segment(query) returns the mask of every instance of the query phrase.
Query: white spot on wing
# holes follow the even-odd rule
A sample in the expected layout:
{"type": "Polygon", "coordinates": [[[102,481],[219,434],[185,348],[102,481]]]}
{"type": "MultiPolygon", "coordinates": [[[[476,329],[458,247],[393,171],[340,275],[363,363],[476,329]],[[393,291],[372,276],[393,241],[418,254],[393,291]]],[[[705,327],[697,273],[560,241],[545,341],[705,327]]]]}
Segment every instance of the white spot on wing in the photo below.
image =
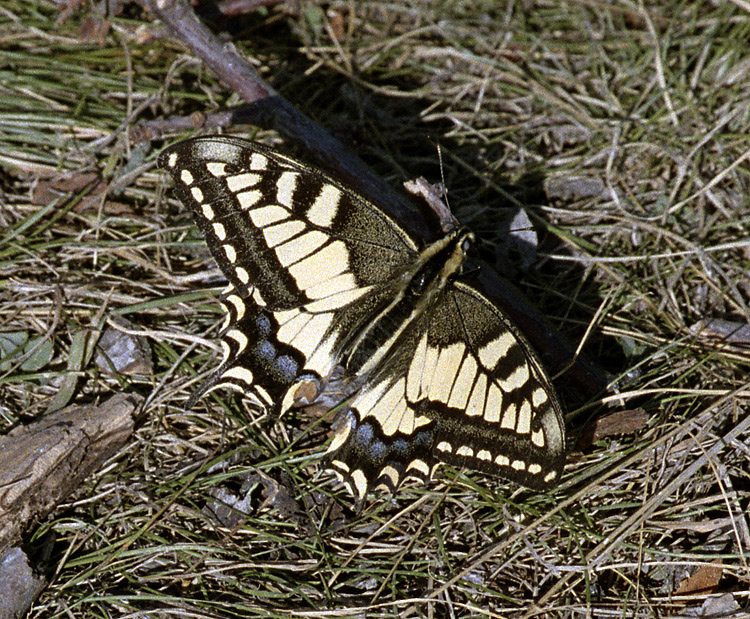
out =
{"type": "Polygon", "coordinates": [[[485,415],[485,408],[487,389],[487,379],[485,373],[480,373],[478,376],[465,410],[467,415],[470,416],[485,415]]]}
{"type": "Polygon", "coordinates": [[[191,190],[191,194],[194,199],[199,203],[202,203],[204,199],[203,192],[197,187],[193,187],[191,190]]]}
{"type": "Polygon", "coordinates": [[[242,298],[235,294],[231,294],[225,298],[225,302],[229,304],[234,308],[235,318],[236,320],[240,320],[244,317],[246,305],[242,298]]]}
{"type": "Polygon", "coordinates": [[[361,418],[370,413],[374,406],[376,406],[387,386],[384,381],[369,388],[361,390],[352,403],[352,407],[359,411],[361,418]]]}
{"type": "Polygon", "coordinates": [[[526,399],[521,405],[518,417],[516,432],[520,434],[529,434],[531,430],[531,422],[532,410],[529,402],[526,399]]]}
{"type": "Polygon", "coordinates": [[[516,345],[516,339],[510,331],[506,331],[486,345],[478,350],[478,354],[480,361],[485,368],[492,370],[495,368],[499,360],[507,355],[508,351],[511,347],[516,345]]]}
{"type": "Polygon", "coordinates": [[[249,274],[244,268],[240,267],[235,267],[235,273],[236,277],[244,284],[248,284],[250,280],[249,274]]]}
{"type": "Polygon", "coordinates": [[[250,165],[250,169],[256,171],[262,171],[266,169],[268,161],[265,156],[256,152],[251,155],[250,165]]]}
{"type": "Polygon", "coordinates": [[[449,396],[458,371],[460,367],[462,358],[465,352],[465,346],[459,342],[440,349],[439,356],[435,369],[434,376],[430,382],[429,397],[442,402],[447,402],[449,396]]]}
{"type": "Polygon", "coordinates": [[[314,315],[299,313],[298,316],[280,327],[276,336],[282,341],[288,343],[298,349],[305,357],[309,359],[326,337],[327,330],[333,318],[332,314],[318,314],[314,315]]]}
{"type": "Polygon", "coordinates": [[[350,467],[344,462],[340,460],[333,460],[331,463],[335,468],[340,470],[335,472],[343,482],[343,477],[339,471],[343,471],[347,473],[350,471],[350,467]]]}
{"type": "Polygon", "coordinates": [[[432,421],[428,416],[421,415],[414,417],[414,428],[416,429],[423,426],[431,423],[432,421]]]}
{"type": "Polygon", "coordinates": [[[341,191],[336,187],[332,185],[324,185],[307,212],[307,216],[311,223],[321,227],[329,227],[333,221],[338,211],[339,202],[341,198],[341,191]]]}
{"type": "Polygon", "coordinates": [[[455,381],[451,390],[451,394],[448,402],[448,406],[459,409],[465,409],[473,386],[477,375],[477,364],[472,355],[465,355],[461,367],[456,376],[455,381]]]}
{"type": "Polygon", "coordinates": [[[415,429],[415,419],[413,411],[408,405],[408,404],[402,394],[400,404],[401,412],[401,416],[398,427],[399,432],[408,436],[411,436],[415,429]]]}
{"type": "Polygon", "coordinates": [[[235,344],[235,354],[241,353],[247,346],[248,342],[248,338],[242,332],[237,329],[232,329],[224,335],[224,338],[232,340],[235,344]]]}
{"type": "Polygon", "coordinates": [[[239,174],[227,177],[226,180],[227,185],[230,191],[237,193],[248,188],[256,185],[260,181],[261,177],[260,175],[246,172],[246,173],[239,174]]]}
{"type": "Polygon", "coordinates": [[[439,451],[446,453],[450,453],[452,452],[452,448],[451,444],[445,441],[442,441],[438,443],[437,448],[439,451]]]}
{"type": "Polygon", "coordinates": [[[254,379],[253,373],[247,368],[238,366],[229,369],[222,374],[222,378],[233,379],[244,383],[249,386],[252,386],[254,379]]]}
{"type": "Polygon", "coordinates": [[[252,292],[252,297],[256,304],[262,307],[264,307],[267,305],[258,288],[254,288],[252,292]]]}
{"type": "Polygon", "coordinates": [[[283,206],[291,207],[293,202],[293,198],[299,175],[297,172],[286,171],[280,175],[276,185],[277,188],[276,201],[283,206]]]}
{"type": "Polygon", "coordinates": [[[494,382],[490,382],[485,410],[485,421],[492,423],[499,422],[502,409],[502,403],[503,397],[501,391],[494,382]]]}
{"type": "Polygon", "coordinates": [[[350,434],[353,427],[351,423],[342,423],[335,434],[329,445],[327,453],[332,453],[339,449],[346,441],[350,434]]]}
{"type": "Polygon", "coordinates": [[[226,164],[218,162],[209,162],[206,164],[206,168],[210,174],[211,174],[215,177],[222,177],[226,175],[226,164]]]}
{"type": "Polygon", "coordinates": [[[409,463],[407,470],[407,474],[413,470],[415,470],[426,477],[430,477],[430,468],[424,460],[416,459],[409,463]]]}
{"type": "MultiPolygon", "coordinates": [[[[333,311],[345,307],[358,299],[368,292],[373,287],[367,287],[363,288],[346,290],[326,296],[318,300],[305,305],[305,310],[314,313],[333,311]]],[[[314,292],[309,290],[307,292],[308,296],[315,299],[318,292],[315,288],[314,292]]]]}
{"type": "Polygon", "coordinates": [[[185,169],[183,169],[180,174],[180,179],[183,183],[187,185],[191,185],[194,181],[194,179],[192,175],[189,170],[185,169]]]}
{"type": "Polygon", "coordinates": [[[351,478],[358,497],[364,497],[367,491],[368,485],[366,477],[363,471],[359,469],[355,469],[351,474],[351,478]]]}
{"type": "Polygon", "coordinates": [[[263,407],[268,407],[270,403],[269,402],[265,402],[258,398],[254,392],[255,387],[251,385],[239,384],[232,382],[219,382],[208,389],[206,393],[210,393],[216,389],[227,388],[231,389],[240,393],[256,405],[263,407]]]}
{"type": "Polygon", "coordinates": [[[312,299],[326,299],[335,295],[346,294],[352,293],[353,297],[350,297],[350,302],[359,297],[372,288],[372,286],[367,286],[359,289],[352,273],[339,273],[339,274],[312,285],[305,289],[305,293],[312,299]]]}
{"type": "Polygon", "coordinates": [[[257,190],[251,190],[237,193],[236,197],[242,209],[247,210],[252,209],[263,197],[262,191],[257,190]]]}
{"type": "Polygon", "coordinates": [[[249,213],[250,219],[255,226],[259,228],[263,228],[270,225],[289,218],[290,214],[287,210],[277,205],[266,205],[268,206],[252,209],[249,213]]]}
{"type": "Polygon", "coordinates": [[[534,408],[538,409],[542,407],[548,403],[549,397],[545,390],[540,386],[532,391],[532,404],[534,408]]]}
{"type": "Polygon", "coordinates": [[[343,242],[336,241],[327,245],[312,255],[292,265],[288,269],[300,289],[305,290],[320,282],[331,278],[348,270],[348,252],[343,242]]]}
{"type": "Polygon", "coordinates": [[[226,238],[226,232],[225,228],[222,224],[218,223],[213,223],[213,229],[214,233],[219,240],[220,241],[224,241],[226,238]]]}
{"type": "Polygon", "coordinates": [[[517,421],[516,423],[517,410],[514,404],[510,404],[503,412],[501,420],[501,427],[506,429],[515,430],[517,421]]]}
{"type": "Polygon", "coordinates": [[[532,443],[541,448],[545,448],[545,439],[543,430],[539,429],[541,430],[532,431],[531,435],[531,439],[532,443]]]}
{"type": "Polygon", "coordinates": [[[415,402],[419,400],[423,374],[425,370],[427,350],[427,333],[425,332],[421,337],[411,361],[407,377],[407,399],[411,402],[415,402]]]}
{"type": "Polygon", "coordinates": [[[358,288],[353,274],[349,272],[343,272],[305,288],[306,295],[312,299],[323,299],[343,293],[356,293],[352,300],[359,297],[365,291],[372,287],[358,288]]]}
{"type": "Polygon", "coordinates": [[[399,474],[397,470],[389,465],[384,467],[380,473],[380,477],[384,477],[388,480],[380,483],[390,489],[395,488],[399,481],[399,474]]]}
{"type": "Polygon", "coordinates": [[[525,362],[516,367],[512,374],[506,380],[499,381],[502,389],[506,392],[510,392],[525,385],[529,379],[529,367],[525,362]]]}
{"type": "Polygon", "coordinates": [[[267,407],[273,405],[273,399],[269,393],[262,386],[258,385],[254,385],[253,389],[257,394],[266,404],[267,407]]]}
{"type": "MultiPolygon", "coordinates": [[[[315,258],[315,252],[327,241],[329,237],[321,232],[312,230],[289,240],[281,245],[279,245],[274,249],[280,261],[284,266],[303,259],[307,257],[315,258]]],[[[264,235],[268,231],[264,229],[264,235]]],[[[323,268],[322,263],[319,267],[323,268]]]]}
{"type": "Polygon", "coordinates": [[[425,354],[424,368],[422,372],[422,377],[420,387],[420,398],[430,393],[431,391],[431,385],[435,375],[435,371],[439,357],[439,350],[436,348],[428,345],[425,354]]]}
{"type": "MultiPolygon", "coordinates": [[[[330,336],[319,342],[313,354],[309,356],[305,364],[305,368],[317,372],[319,375],[326,376],[330,374],[336,364],[336,360],[333,355],[333,350],[336,342],[335,338],[330,336]]],[[[325,314],[323,315],[332,318],[332,314],[325,314]]]]}
{"type": "Polygon", "coordinates": [[[232,353],[232,350],[228,343],[223,340],[221,341],[222,355],[222,363],[226,362],[229,358],[232,353]]]}
{"type": "Polygon", "coordinates": [[[290,220],[281,223],[263,228],[262,231],[268,247],[273,248],[279,246],[275,251],[282,265],[286,266],[291,261],[297,260],[299,256],[292,253],[284,245],[287,241],[297,235],[305,229],[304,223],[294,220],[290,220]]]}
{"type": "Polygon", "coordinates": [[[392,385],[372,410],[370,414],[374,415],[379,421],[386,436],[393,436],[403,425],[405,433],[411,434],[413,427],[413,414],[408,408],[404,396],[405,379],[402,378],[392,385]]]}
{"type": "Polygon", "coordinates": [[[276,334],[278,339],[285,343],[289,343],[311,318],[310,314],[303,312],[296,308],[275,313],[275,317],[279,324],[279,329],[276,334]]]}

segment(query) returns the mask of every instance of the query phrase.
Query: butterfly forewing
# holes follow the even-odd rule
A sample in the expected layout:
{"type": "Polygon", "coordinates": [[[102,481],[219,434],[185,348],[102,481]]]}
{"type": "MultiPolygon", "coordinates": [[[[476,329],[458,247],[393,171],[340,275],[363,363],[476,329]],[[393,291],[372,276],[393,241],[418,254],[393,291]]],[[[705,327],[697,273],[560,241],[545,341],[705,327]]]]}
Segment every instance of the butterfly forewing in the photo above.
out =
{"type": "Polygon", "coordinates": [[[542,368],[527,342],[480,288],[462,276],[462,264],[473,236],[459,229],[423,248],[383,210],[323,173],[255,143],[228,137],[199,137],[179,143],[163,151],[159,163],[171,173],[179,198],[191,208],[211,251],[231,285],[222,299],[229,316],[223,339],[226,357],[208,387],[230,386],[245,393],[276,414],[309,401],[323,390],[335,366],[343,367],[352,387],[327,459],[360,502],[375,485],[395,489],[407,476],[427,480],[441,461],[493,473],[537,489],[557,484],[564,461],[564,427],[559,404],[542,368]]]}
{"type": "Polygon", "coordinates": [[[342,299],[329,301],[334,306],[343,306],[353,290],[386,281],[396,269],[412,260],[417,249],[413,240],[387,216],[356,194],[315,170],[307,168],[260,145],[230,137],[207,137],[184,141],[164,151],[159,163],[173,175],[177,196],[191,208],[218,264],[238,293],[255,287],[260,301],[274,309],[289,309],[336,295],[342,299]]]}
{"type": "Polygon", "coordinates": [[[207,387],[229,387],[248,392],[278,413],[288,408],[295,399],[289,388],[301,377],[310,378],[321,386],[341,355],[345,340],[366,317],[369,306],[382,303],[383,286],[417,254],[414,242],[381,211],[331,179],[262,146],[233,138],[215,137],[188,140],[162,152],[159,163],[171,173],[178,197],[191,208],[213,255],[231,285],[223,300],[231,321],[224,335],[225,361],[207,387]]]}

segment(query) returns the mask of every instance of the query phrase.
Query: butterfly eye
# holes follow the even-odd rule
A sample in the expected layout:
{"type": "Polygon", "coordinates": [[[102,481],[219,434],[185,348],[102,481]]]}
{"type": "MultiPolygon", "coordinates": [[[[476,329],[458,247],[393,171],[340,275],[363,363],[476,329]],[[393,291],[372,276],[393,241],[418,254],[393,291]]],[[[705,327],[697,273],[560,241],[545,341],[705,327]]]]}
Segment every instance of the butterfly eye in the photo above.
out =
{"type": "Polygon", "coordinates": [[[409,287],[409,291],[414,295],[418,295],[422,294],[425,290],[428,284],[428,275],[424,272],[420,272],[413,278],[409,287]]]}

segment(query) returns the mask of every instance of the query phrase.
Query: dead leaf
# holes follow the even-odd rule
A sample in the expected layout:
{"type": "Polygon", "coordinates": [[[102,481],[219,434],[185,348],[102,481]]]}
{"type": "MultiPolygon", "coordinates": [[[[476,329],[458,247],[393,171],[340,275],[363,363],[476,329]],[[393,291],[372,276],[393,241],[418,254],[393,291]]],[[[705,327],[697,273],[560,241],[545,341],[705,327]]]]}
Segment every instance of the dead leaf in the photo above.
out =
{"type": "Polygon", "coordinates": [[[605,437],[615,435],[626,435],[633,434],[645,427],[650,416],[641,408],[617,411],[594,420],[586,429],[577,444],[577,449],[583,449],[590,446],[595,442],[605,437]]]}
{"type": "Polygon", "coordinates": [[[680,583],[675,593],[677,595],[701,595],[712,594],[717,592],[719,582],[723,573],[723,567],[721,567],[721,560],[717,559],[708,564],[701,567],[694,573],[680,583]]]}

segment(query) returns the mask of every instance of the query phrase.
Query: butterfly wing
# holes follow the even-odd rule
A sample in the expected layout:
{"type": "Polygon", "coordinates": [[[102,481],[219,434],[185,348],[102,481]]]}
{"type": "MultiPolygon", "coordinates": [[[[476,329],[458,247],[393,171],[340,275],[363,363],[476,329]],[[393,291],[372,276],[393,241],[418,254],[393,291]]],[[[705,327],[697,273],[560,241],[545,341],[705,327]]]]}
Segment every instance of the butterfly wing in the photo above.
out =
{"type": "Polygon", "coordinates": [[[288,409],[300,395],[291,387],[304,380],[312,381],[319,392],[344,349],[347,337],[391,294],[388,287],[397,272],[416,258],[417,246],[400,226],[363,198],[322,173],[253,142],[230,137],[200,137],[178,143],[161,153],[158,164],[171,174],[179,200],[190,207],[213,256],[231,285],[223,300],[229,317],[223,339],[225,360],[206,388],[230,387],[255,396],[258,401],[278,413],[288,409]]]}
{"type": "Polygon", "coordinates": [[[539,361],[527,341],[478,287],[459,279],[448,286],[429,310],[405,333],[395,355],[374,371],[350,404],[346,421],[332,441],[328,455],[330,464],[360,501],[371,488],[381,485],[393,490],[407,477],[430,479],[437,465],[443,462],[500,475],[531,488],[546,489],[558,483],[564,463],[565,431],[560,405],[539,361]]]}
{"type": "Polygon", "coordinates": [[[471,236],[459,230],[423,249],[387,214],[326,175],[253,142],[227,137],[204,137],[187,140],[165,150],[158,161],[174,178],[177,195],[193,212],[212,253],[231,285],[223,300],[229,316],[223,338],[225,358],[209,387],[232,386],[276,413],[312,399],[322,391],[334,367],[340,363],[352,374],[356,388],[346,405],[344,421],[329,447],[328,461],[361,502],[370,488],[382,485],[394,490],[405,477],[430,478],[440,461],[494,473],[534,488],[548,488],[558,481],[564,461],[564,428],[560,406],[538,359],[524,338],[476,283],[459,274],[471,236]]]}

